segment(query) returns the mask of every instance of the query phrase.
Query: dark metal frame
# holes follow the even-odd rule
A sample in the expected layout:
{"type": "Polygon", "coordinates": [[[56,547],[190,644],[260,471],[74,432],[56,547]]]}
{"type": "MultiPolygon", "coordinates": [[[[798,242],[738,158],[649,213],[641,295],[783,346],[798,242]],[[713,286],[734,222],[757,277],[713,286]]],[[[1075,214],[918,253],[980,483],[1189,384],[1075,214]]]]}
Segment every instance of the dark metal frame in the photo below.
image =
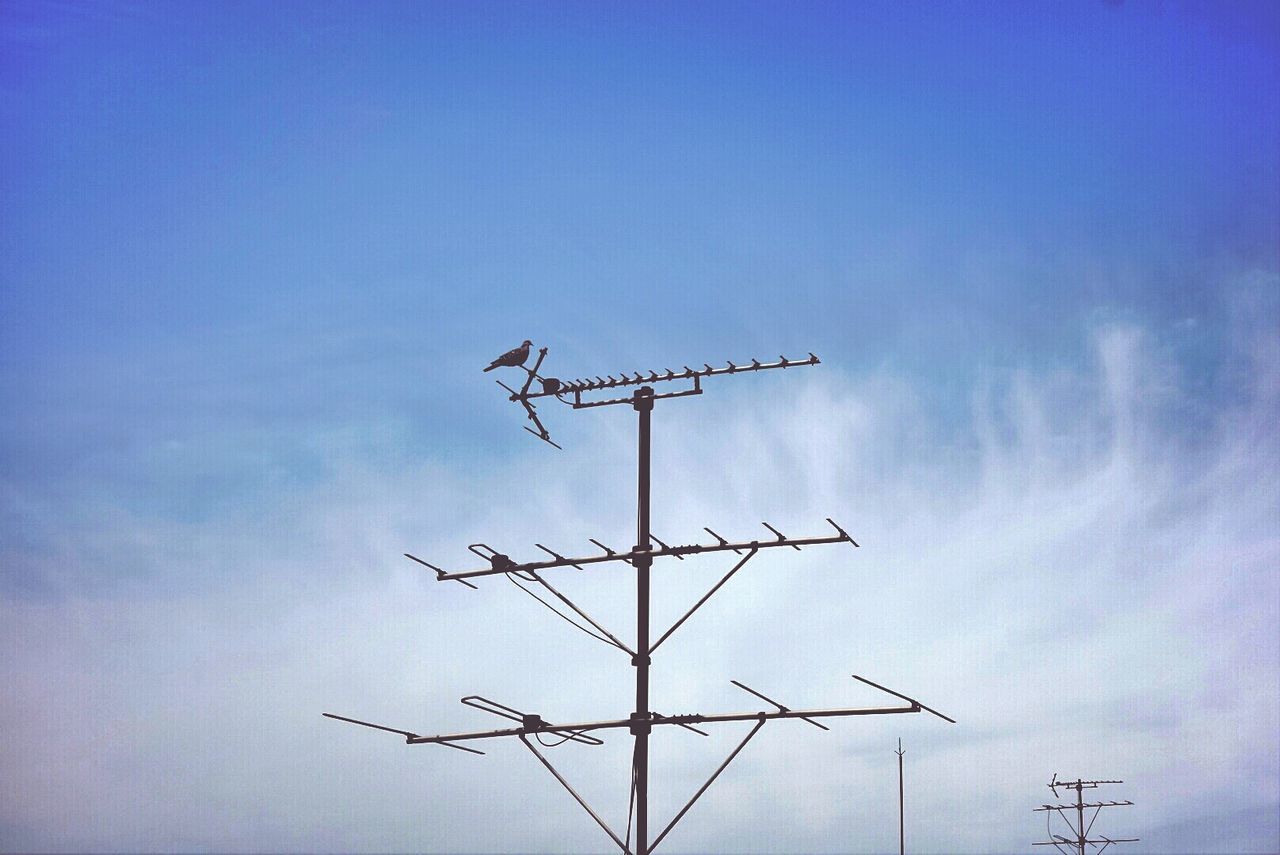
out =
{"type": "Polygon", "coordinates": [[[819,718],[927,712],[949,722],[954,720],[910,697],[855,674],[853,678],[906,702],[904,706],[793,710],[736,680],[731,683],[776,709],[737,713],[664,715],[649,708],[650,656],[760,550],[785,546],[798,550],[806,546],[857,542],[830,518],[826,519],[836,534],[792,539],[766,522],[770,539],[731,542],[708,528],[716,543],[669,546],[650,531],[650,468],[651,416],[655,400],[702,394],[702,379],[716,376],[819,364],[818,357],[763,363],[754,359],[748,364],[672,371],[626,374],[562,382],[539,374],[548,349],[542,347],[532,367],[522,366],[527,376],[519,391],[498,380],[535,426],[524,430],[559,449],[537,414],[537,400],[550,397],[577,409],[629,404],[638,415],[637,544],[622,552],[590,539],[605,554],[569,558],[541,544],[534,545],[550,559],[518,563],[484,543],[470,544],[468,550],[489,564],[484,568],[449,572],[407,552],[404,556],[434,571],[439,581],[454,581],[474,589],[473,579],[501,574],[577,628],[629,655],[636,672],[635,710],[625,719],[554,724],[540,717],[479,696],[463,697],[464,704],[518,723],[515,727],[434,735],[426,735],[325,712],[326,717],[403,736],[407,744],[434,744],[478,754],[485,752],[458,743],[494,738],[517,737],[626,855],[649,855],[768,721],[797,718],[826,731],[819,718]],[[754,726],[656,837],[649,841],[648,790],[648,738],[655,726],[674,725],[707,736],[696,724],[754,721],[754,726]],[[530,736],[546,748],[568,742],[587,745],[603,744],[593,733],[626,727],[634,738],[631,801],[635,822],[635,846],[631,845],[631,815],[625,835],[616,834],[530,741],[530,736]],[[636,572],[637,639],[633,650],[543,578],[540,571],[615,562],[629,564],[636,572]],[[650,642],[650,573],[653,560],[732,551],[741,558],[655,642],[650,642]],[[638,386],[629,397],[591,400],[582,395],[627,386],[638,386]],[[580,623],[521,583],[538,584],[586,624],[580,623]],[[680,391],[658,394],[651,385],[667,381],[688,381],[693,385],[680,391]],[[543,391],[531,391],[534,379],[541,381],[543,391]],[[543,742],[544,735],[558,741],[543,742]]]}
{"type": "Polygon", "coordinates": [[[1086,781],[1078,779],[1074,781],[1059,781],[1055,774],[1048,785],[1057,799],[1059,787],[1077,791],[1075,804],[1057,805],[1044,804],[1032,812],[1046,812],[1046,833],[1051,840],[1033,843],[1034,846],[1054,846],[1056,850],[1066,855],[1068,851],[1064,846],[1076,851],[1077,855],[1085,855],[1087,845],[1097,850],[1093,855],[1098,855],[1111,845],[1126,842],[1138,842],[1140,838],[1111,838],[1101,835],[1093,840],[1088,836],[1102,808],[1134,805],[1131,801],[1111,801],[1091,803],[1083,802],[1083,789],[1096,789],[1101,785],[1125,783],[1119,780],[1086,781]],[[1050,827],[1050,818],[1055,812],[1071,830],[1071,837],[1053,833],[1050,827]],[[1085,808],[1093,808],[1094,812],[1086,825],[1084,820],[1085,808]],[[1074,823],[1064,811],[1076,810],[1076,819],[1074,823]]]}

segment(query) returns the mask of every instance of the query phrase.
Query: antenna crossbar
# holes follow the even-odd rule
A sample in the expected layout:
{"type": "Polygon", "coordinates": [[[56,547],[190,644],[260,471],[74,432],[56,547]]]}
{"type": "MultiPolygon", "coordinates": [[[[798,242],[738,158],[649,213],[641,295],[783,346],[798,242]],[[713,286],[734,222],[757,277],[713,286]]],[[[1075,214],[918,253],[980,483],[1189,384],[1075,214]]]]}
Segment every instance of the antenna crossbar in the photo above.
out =
{"type": "Polygon", "coordinates": [[[615,388],[677,380],[697,380],[704,377],[753,372],[781,368],[801,367],[820,364],[819,358],[810,352],[806,358],[792,360],[780,355],[777,362],[763,363],[755,359],[745,364],[726,363],[725,367],[714,367],[706,363],[701,370],[684,366],[680,372],[671,370],[640,372],[621,372],[617,379],[612,376],[576,379],[560,384],[556,391],[528,392],[528,385],[519,393],[513,393],[510,399],[514,401],[523,401],[566,394],[598,391],[615,388]]]}
{"type": "MultiPolygon", "coordinates": [[[[637,724],[634,718],[568,723],[548,723],[535,714],[524,713],[476,696],[467,696],[462,703],[520,722],[520,726],[490,730],[434,735],[423,735],[330,713],[323,713],[327,717],[405,736],[407,744],[446,744],[455,742],[545,733],[562,736],[582,737],[570,740],[587,744],[599,744],[599,740],[581,735],[590,731],[631,728],[637,724]]],[[[794,710],[784,707],[771,711],[712,714],[695,713],[668,715],[651,712],[647,720],[649,725],[671,725],[682,726],[713,723],[784,719],[806,719],[928,712],[954,724],[952,719],[922,704],[917,700],[885,688],[854,674],[857,679],[907,701],[906,706],[794,710]]],[[[742,688],[741,683],[730,681],[742,688]]]]}
{"type": "Polygon", "coordinates": [[[798,547],[846,542],[858,548],[858,543],[828,517],[827,522],[837,531],[836,535],[802,538],[790,538],[783,535],[773,539],[747,541],[734,543],[722,540],[713,544],[696,544],[646,549],[633,548],[629,551],[581,557],[567,557],[548,552],[554,556],[550,560],[516,564],[503,554],[493,552],[490,568],[453,572],[446,572],[409,554],[405,556],[436,571],[438,581],[461,580],[504,573],[522,573],[560,567],[571,566],[581,569],[582,565],[622,562],[633,563],[637,558],[652,559],[667,557],[681,558],[685,556],[728,551],[738,552],[779,547],[798,547]]]}
{"type": "Polygon", "coordinates": [[[1121,780],[1077,780],[1073,781],[1059,780],[1055,779],[1045,786],[1054,789],[1060,787],[1075,789],[1086,788],[1095,788],[1099,785],[1108,784],[1120,784],[1125,782],[1121,780]]]}
{"type": "MultiPolygon", "coordinates": [[[[517,727],[436,735],[421,735],[388,727],[384,727],[329,713],[323,713],[328,717],[406,736],[406,744],[448,744],[456,742],[544,733],[559,735],[569,733],[577,735],[590,731],[630,728],[636,723],[632,718],[562,724],[543,723],[517,727]]],[[[701,714],[697,713],[674,715],[651,714],[648,723],[652,725],[686,725],[746,721],[800,718],[842,717],[923,712],[925,708],[918,703],[900,707],[853,708],[748,712],[720,714],[701,714]]]]}
{"type": "Polygon", "coordinates": [[[1057,841],[1034,842],[1030,845],[1037,846],[1059,846],[1066,845],[1075,846],[1082,842],[1089,845],[1122,843],[1123,842],[1138,842],[1140,838],[1107,838],[1103,837],[1098,839],[1087,838],[1082,840],[1076,840],[1064,838],[1057,841]]]}
{"type": "MultiPolygon", "coordinates": [[[[572,405],[574,409],[582,409],[622,404],[629,405],[633,404],[633,398],[627,397],[582,401],[581,392],[574,392],[574,398],[572,405]]],[[[653,400],[676,398],[703,394],[698,377],[694,377],[694,384],[692,388],[677,392],[660,393],[652,395],[653,400]]]]}

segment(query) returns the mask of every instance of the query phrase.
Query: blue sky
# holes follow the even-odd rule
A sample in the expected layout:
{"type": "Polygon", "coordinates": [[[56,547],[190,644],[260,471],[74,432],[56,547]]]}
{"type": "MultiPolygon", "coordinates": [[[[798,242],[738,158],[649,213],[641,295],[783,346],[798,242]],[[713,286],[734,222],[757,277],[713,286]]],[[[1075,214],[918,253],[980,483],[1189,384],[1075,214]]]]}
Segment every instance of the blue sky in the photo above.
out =
{"type": "MultiPolygon", "coordinates": [[[[722,383],[704,398],[663,405],[657,417],[655,523],[663,539],[693,542],[703,525],[748,536],[762,517],[802,533],[835,516],[865,545],[855,557],[809,553],[737,577],[655,674],[655,691],[671,708],[738,709],[730,677],[810,706],[868,702],[843,677],[853,670],[913,692],[962,721],[843,723],[834,735],[766,731],[666,843],[675,851],[881,852],[893,849],[891,745],[905,737],[916,812],[908,827],[921,851],[1025,851],[1049,774],[1126,778],[1135,809],[1111,820],[1155,852],[1268,852],[1280,847],[1279,449],[1273,425],[1280,414],[1280,15],[1271,3],[387,3],[165,4],[14,1],[0,12],[0,618],[1,847],[29,851],[596,851],[598,834],[525,756],[445,757],[321,721],[321,708],[430,731],[477,726],[453,701],[476,690],[556,716],[622,712],[629,669],[492,583],[476,594],[432,583],[397,558],[408,550],[460,567],[467,542],[625,542],[632,515],[631,420],[613,411],[550,414],[564,453],[533,443],[480,366],[525,337],[550,348],[549,370],[567,376],[816,351],[823,367],[722,383]]],[[[625,760],[608,753],[564,760],[604,806],[625,805],[625,760]]],[[[716,765],[717,746],[659,749],[674,800],[716,765]]],[[[625,581],[573,582],[626,630],[625,581]]],[[[669,609],[716,577],[713,568],[669,579],[669,609]]]]}

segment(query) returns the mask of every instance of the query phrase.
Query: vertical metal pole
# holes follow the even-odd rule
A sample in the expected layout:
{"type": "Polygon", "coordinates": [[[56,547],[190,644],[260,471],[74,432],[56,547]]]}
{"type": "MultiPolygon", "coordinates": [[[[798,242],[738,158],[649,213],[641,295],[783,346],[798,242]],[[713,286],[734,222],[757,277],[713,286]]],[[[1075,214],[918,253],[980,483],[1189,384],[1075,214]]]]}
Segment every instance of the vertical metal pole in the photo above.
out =
{"type": "MultiPolygon", "coordinates": [[[[651,729],[649,708],[649,671],[650,663],[649,614],[651,557],[641,554],[634,559],[637,576],[637,652],[633,659],[636,670],[636,706],[630,729],[635,738],[636,836],[636,855],[648,855],[648,737],[651,729]]],[[[650,433],[654,394],[651,387],[641,387],[633,394],[633,406],[639,417],[637,528],[637,552],[646,552],[651,548],[650,529],[650,433]]]]}
{"type": "Polygon", "coordinates": [[[899,816],[900,846],[900,855],[905,855],[904,833],[903,810],[903,761],[902,759],[904,752],[901,747],[901,739],[899,738],[897,751],[895,752],[898,756],[899,782],[899,816]]]}
{"type": "Polygon", "coordinates": [[[1078,833],[1078,843],[1079,855],[1085,855],[1086,838],[1085,831],[1085,826],[1083,822],[1083,799],[1082,794],[1083,788],[1083,784],[1078,780],[1075,788],[1077,789],[1078,833]]]}

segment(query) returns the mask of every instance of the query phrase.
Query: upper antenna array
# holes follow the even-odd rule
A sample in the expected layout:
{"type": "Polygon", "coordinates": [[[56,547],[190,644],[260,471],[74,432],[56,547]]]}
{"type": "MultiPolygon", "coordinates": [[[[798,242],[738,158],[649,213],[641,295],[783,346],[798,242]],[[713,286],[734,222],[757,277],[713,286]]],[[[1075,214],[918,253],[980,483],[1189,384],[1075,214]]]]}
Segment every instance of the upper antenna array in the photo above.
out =
{"type": "Polygon", "coordinates": [[[540,371],[548,351],[546,347],[539,348],[533,367],[526,365],[529,349],[523,345],[498,358],[491,367],[513,367],[526,371],[526,379],[518,390],[499,380],[494,381],[509,393],[509,400],[520,404],[537,429],[524,427],[532,434],[558,448],[537,414],[537,399],[553,398],[576,409],[633,403],[631,397],[585,400],[582,395],[622,387],[648,385],[672,381],[689,381],[692,385],[680,391],[652,394],[653,399],[673,398],[702,394],[702,379],[717,376],[817,365],[821,363],[819,358],[811,352],[803,359],[790,359],[783,355],[773,362],[763,362],[753,357],[748,363],[738,364],[728,360],[722,368],[704,362],[703,368],[692,368],[686,365],[679,371],[670,369],[628,372],[563,381],[554,377],[543,376],[540,371]]]}

